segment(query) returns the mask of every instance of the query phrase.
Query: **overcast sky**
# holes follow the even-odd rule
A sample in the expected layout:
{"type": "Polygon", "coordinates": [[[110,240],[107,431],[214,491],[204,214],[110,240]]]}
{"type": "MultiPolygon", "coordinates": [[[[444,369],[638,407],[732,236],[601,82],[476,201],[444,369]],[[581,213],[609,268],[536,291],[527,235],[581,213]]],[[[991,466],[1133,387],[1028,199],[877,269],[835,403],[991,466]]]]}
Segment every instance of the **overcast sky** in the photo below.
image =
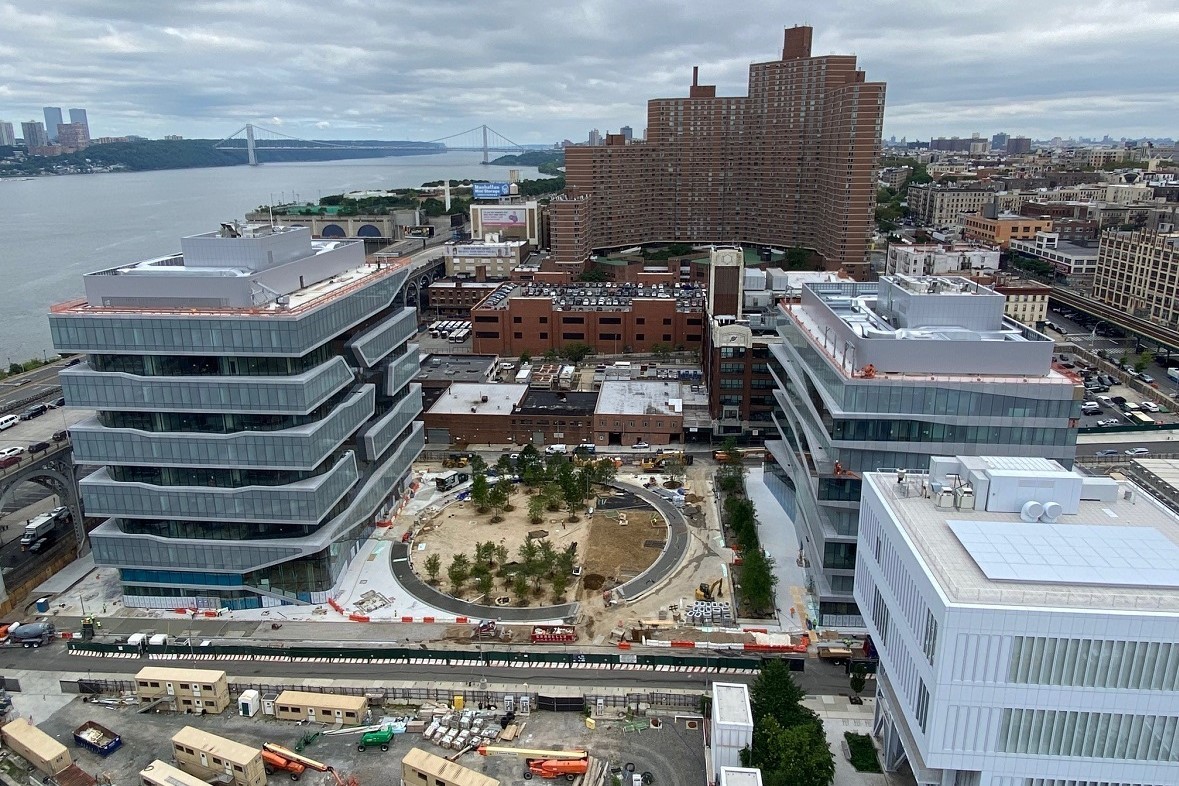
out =
{"type": "Polygon", "coordinates": [[[999,132],[1033,136],[1179,136],[1179,4],[1176,0],[1026,1],[829,0],[823,3],[770,0],[414,0],[59,0],[37,3],[0,1],[0,119],[42,119],[41,106],[87,107],[92,135],[225,137],[249,121],[304,138],[434,139],[486,123],[518,143],[584,140],[588,129],[615,130],[626,123],[642,134],[647,98],[686,95],[693,65],[701,66],[701,81],[718,85],[718,94],[745,95],[748,63],[779,58],[783,26],[808,23],[815,28],[815,54],[857,54],[869,80],[888,82],[884,136],[917,138],[999,132]]]}

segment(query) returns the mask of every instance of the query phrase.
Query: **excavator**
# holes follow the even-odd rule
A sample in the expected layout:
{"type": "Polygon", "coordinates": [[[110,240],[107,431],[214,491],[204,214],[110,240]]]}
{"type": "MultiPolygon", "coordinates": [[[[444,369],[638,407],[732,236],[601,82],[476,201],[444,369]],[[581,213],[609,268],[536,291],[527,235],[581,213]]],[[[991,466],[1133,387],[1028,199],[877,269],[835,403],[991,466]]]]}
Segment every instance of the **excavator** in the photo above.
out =
{"type": "Polygon", "coordinates": [[[644,471],[651,472],[656,472],[665,468],[669,462],[677,462],[682,466],[687,466],[692,464],[694,457],[681,451],[667,451],[650,458],[644,459],[641,463],[641,467],[644,471]]]}
{"type": "Polygon", "coordinates": [[[711,601],[722,596],[723,578],[717,578],[711,585],[707,583],[701,583],[695,591],[695,600],[700,601],[711,601]]]}
{"type": "Polygon", "coordinates": [[[526,767],[523,776],[525,780],[531,780],[535,775],[548,780],[563,777],[569,781],[575,780],[578,775],[584,775],[588,770],[589,759],[588,752],[584,750],[552,750],[516,748],[501,746],[484,746],[477,749],[481,755],[505,754],[525,757],[526,767]]]}

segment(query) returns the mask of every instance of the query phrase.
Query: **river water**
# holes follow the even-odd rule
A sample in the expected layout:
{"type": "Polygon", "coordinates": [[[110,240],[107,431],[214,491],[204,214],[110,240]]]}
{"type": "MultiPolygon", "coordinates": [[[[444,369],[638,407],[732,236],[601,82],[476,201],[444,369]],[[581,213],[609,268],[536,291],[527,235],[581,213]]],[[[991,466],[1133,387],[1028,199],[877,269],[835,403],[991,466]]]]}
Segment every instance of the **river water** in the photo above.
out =
{"type": "MultiPolygon", "coordinates": [[[[180,237],[215,230],[220,222],[243,218],[245,212],[272,201],[315,201],[321,196],[355,190],[412,187],[440,179],[507,179],[507,167],[482,167],[479,152],[452,152],[437,155],[144,172],[43,177],[20,181],[0,181],[0,360],[22,360],[53,353],[46,314],[50,305],[81,295],[83,273],[179,251],[180,237]]],[[[534,168],[515,167],[524,179],[540,177],[534,168]]]]}

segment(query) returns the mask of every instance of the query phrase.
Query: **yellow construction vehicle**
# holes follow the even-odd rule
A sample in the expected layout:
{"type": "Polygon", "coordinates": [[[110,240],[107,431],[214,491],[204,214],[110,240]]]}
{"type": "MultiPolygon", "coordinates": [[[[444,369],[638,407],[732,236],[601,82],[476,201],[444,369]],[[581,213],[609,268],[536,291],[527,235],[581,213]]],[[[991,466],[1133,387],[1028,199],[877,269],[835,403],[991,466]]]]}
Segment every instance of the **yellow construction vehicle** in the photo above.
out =
{"type": "Polygon", "coordinates": [[[721,590],[723,583],[723,578],[719,578],[710,585],[706,583],[701,583],[695,591],[695,600],[700,601],[711,601],[722,596],[721,590]]]}
{"type": "Polygon", "coordinates": [[[467,467],[469,463],[470,454],[460,453],[455,453],[448,456],[442,463],[443,467],[449,469],[459,469],[467,467]]]}

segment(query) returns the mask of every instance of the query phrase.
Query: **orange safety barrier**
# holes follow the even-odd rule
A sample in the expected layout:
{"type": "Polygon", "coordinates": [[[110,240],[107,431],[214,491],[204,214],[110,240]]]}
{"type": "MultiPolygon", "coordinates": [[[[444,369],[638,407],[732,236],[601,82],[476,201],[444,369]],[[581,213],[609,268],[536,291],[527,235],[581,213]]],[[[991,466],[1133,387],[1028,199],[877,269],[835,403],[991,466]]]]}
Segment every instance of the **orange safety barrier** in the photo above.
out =
{"type": "Polygon", "coordinates": [[[370,618],[369,616],[357,613],[353,613],[349,615],[349,619],[353,621],[360,622],[369,622],[370,618]]]}
{"type": "Polygon", "coordinates": [[[468,618],[466,617],[456,617],[455,622],[458,624],[464,624],[468,623],[468,618]]]}
{"type": "Polygon", "coordinates": [[[670,646],[674,648],[695,648],[695,643],[691,641],[674,641],[674,640],[670,642],[670,646]]]}
{"type": "Polygon", "coordinates": [[[433,623],[435,620],[435,618],[431,616],[427,617],[423,617],[422,621],[425,623],[433,623]]]}
{"type": "Polygon", "coordinates": [[[618,648],[623,650],[627,650],[631,649],[631,642],[621,641],[618,644],[618,648]]]}
{"type": "Polygon", "coordinates": [[[380,520],[375,523],[376,528],[385,528],[390,526],[393,524],[392,520],[380,520]]]}
{"type": "Polygon", "coordinates": [[[65,640],[69,640],[73,638],[73,633],[69,631],[62,631],[61,634],[61,638],[65,640]]]}
{"type": "Polygon", "coordinates": [[[755,633],[759,633],[768,634],[768,628],[761,627],[763,628],[742,628],[742,632],[755,633]]]}
{"type": "Polygon", "coordinates": [[[402,616],[401,618],[401,622],[406,623],[412,623],[414,618],[411,616],[402,616]]]}
{"type": "Polygon", "coordinates": [[[333,598],[329,598],[328,602],[331,607],[338,612],[342,614],[344,613],[343,607],[333,598]]]}
{"type": "Polygon", "coordinates": [[[216,617],[218,616],[216,611],[204,611],[203,616],[211,618],[216,617]]]}
{"type": "Polygon", "coordinates": [[[188,613],[188,609],[184,608],[177,608],[173,611],[178,614],[186,614],[188,613]]]}

